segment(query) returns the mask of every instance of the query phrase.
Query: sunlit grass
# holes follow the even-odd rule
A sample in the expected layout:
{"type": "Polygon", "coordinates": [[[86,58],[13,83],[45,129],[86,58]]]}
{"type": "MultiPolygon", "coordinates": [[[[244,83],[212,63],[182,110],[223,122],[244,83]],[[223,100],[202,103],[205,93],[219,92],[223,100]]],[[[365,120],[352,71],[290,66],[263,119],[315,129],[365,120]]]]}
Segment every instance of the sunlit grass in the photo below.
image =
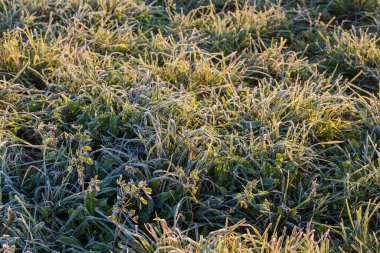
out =
{"type": "Polygon", "coordinates": [[[229,1],[167,1],[117,0],[36,1],[8,0],[0,2],[0,243],[3,252],[326,252],[379,252],[380,127],[380,99],[379,94],[380,42],[376,32],[378,1],[229,1]]]}

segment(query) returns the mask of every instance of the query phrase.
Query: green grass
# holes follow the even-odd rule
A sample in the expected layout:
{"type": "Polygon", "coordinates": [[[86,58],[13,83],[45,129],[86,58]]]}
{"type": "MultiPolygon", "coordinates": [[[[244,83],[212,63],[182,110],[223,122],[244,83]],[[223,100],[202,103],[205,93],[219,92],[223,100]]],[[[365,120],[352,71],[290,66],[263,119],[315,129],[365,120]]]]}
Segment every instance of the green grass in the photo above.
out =
{"type": "Polygon", "coordinates": [[[356,1],[330,0],[312,1],[284,0],[189,1],[109,0],[49,0],[41,1],[3,0],[0,5],[0,242],[1,252],[332,252],[380,252],[380,148],[380,40],[377,26],[380,18],[380,2],[376,0],[356,1]]]}

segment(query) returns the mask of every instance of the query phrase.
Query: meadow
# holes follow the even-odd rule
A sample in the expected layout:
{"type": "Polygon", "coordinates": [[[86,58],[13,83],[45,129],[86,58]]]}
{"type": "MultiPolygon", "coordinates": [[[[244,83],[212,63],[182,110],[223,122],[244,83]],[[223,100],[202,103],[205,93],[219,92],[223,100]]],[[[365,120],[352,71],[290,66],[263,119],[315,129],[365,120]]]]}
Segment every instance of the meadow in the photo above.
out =
{"type": "Polygon", "coordinates": [[[29,0],[0,0],[0,252],[106,252],[229,253],[258,252],[273,253],[380,252],[380,0],[29,0]]]}

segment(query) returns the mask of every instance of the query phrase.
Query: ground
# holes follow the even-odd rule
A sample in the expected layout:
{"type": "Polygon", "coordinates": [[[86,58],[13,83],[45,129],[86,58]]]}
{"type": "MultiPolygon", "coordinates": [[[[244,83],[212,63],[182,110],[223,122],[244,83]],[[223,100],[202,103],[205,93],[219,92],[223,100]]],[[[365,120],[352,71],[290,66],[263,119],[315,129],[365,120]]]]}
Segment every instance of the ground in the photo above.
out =
{"type": "Polygon", "coordinates": [[[379,91],[380,71],[380,0],[234,0],[228,1],[192,0],[1,0],[0,5],[0,243],[3,252],[323,252],[380,252],[380,95],[379,91]]]}

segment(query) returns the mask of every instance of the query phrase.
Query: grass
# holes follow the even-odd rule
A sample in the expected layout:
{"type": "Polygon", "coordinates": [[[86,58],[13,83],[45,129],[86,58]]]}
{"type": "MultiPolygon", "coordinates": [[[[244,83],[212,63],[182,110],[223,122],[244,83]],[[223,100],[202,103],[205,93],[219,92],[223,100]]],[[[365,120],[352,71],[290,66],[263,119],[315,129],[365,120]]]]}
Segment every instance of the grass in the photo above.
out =
{"type": "Polygon", "coordinates": [[[380,6],[377,0],[358,1],[332,0],[311,1],[239,0],[234,1],[62,0],[29,1],[3,0],[0,4],[0,240],[1,252],[327,252],[379,252],[380,127],[380,43],[378,29],[380,6]]]}

